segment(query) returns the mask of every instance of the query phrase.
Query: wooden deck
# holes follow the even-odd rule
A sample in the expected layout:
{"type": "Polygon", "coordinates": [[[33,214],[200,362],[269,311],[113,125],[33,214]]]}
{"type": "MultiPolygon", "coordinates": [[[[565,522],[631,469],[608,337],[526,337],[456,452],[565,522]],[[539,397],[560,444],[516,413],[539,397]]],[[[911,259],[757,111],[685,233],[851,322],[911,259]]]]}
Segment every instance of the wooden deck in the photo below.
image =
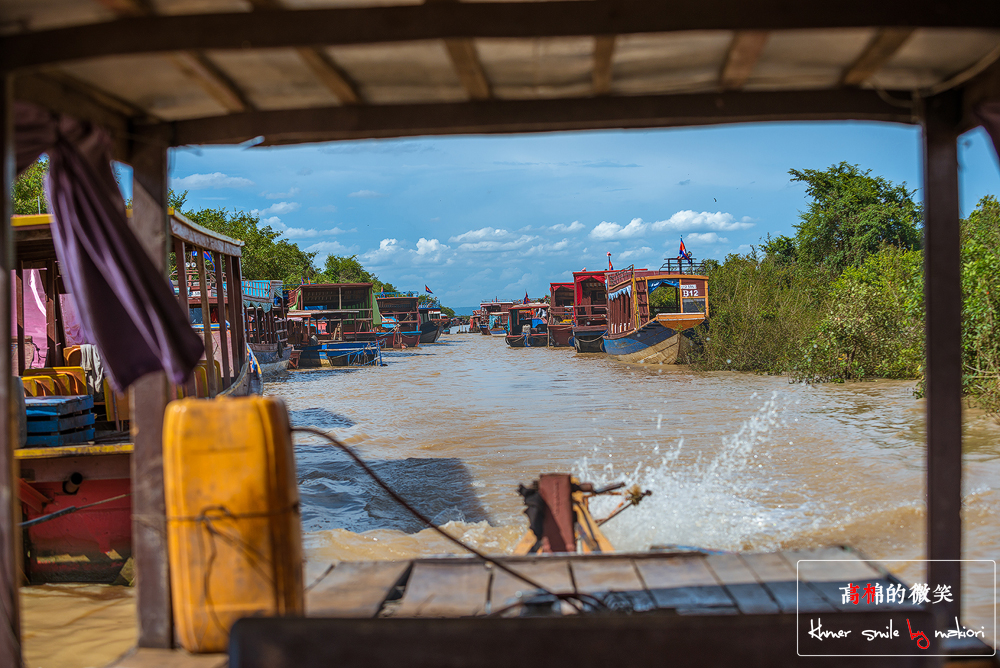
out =
{"type": "MultiPolygon", "coordinates": [[[[580,616],[564,603],[548,617],[525,617],[518,596],[532,596],[532,587],[490,564],[463,557],[374,562],[342,562],[314,583],[307,596],[307,619],[242,619],[234,629],[233,668],[338,666],[437,666],[446,655],[447,665],[510,666],[527,646],[540,648],[526,665],[553,665],[551,658],[573,654],[573,665],[605,665],[620,658],[620,638],[631,636],[636,659],[661,657],[668,650],[678,665],[807,666],[856,665],[925,666],[940,665],[933,656],[827,657],[810,655],[833,644],[809,643],[803,620],[821,616],[825,627],[852,629],[850,647],[866,649],[861,629],[882,629],[890,612],[902,636],[884,646],[892,654],[904,653],[913,643],[906,632],[906,618],[928,630],[933,626],[931,606],[895,603],[867,606],[844,604],[841,588],[847,584],[904,584],[876,563],[842,547],[808,551],[748,554],[656,553],[504,557],[501,562],[554,592],[590,595],[604,602],[608,609],[580,616]]],[[[115,668],[223,668],[226,656],[197,656],[144,649],[114,664],[115,668]]],[[[968,642],[948,645],[939,650],[953,655],[943,665],[967,668],[998,666],[986,644],[968,642]]]]}

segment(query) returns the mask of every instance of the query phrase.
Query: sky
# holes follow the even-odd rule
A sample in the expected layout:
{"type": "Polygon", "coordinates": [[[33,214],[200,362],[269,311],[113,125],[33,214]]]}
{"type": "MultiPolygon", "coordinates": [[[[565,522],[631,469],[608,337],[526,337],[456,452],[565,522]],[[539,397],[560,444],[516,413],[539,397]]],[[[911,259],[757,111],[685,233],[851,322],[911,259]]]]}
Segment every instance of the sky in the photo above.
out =
{"type": "MultiPolygon", "coordinates": [[[[710,128],[613,131],[352,141],[285,147],[185,147],[171,150],[170,183],[173,190],[188,191],[186,208],[227,208],[258,212],[261,220],[307,251],[315,251],[320,268],[327,254],[356,255],[366,268],[401,289],[422,291],[426,285],[449,307],[465,309],[487,299],[547,295],[549,282],[570,280],[573,270],[606,268],[609,251],[615,267],[659,268],[665,257],[676,257],[681,235],[696,259],[723,259],[728,253],[742,253],[768,235],[791,234],[807,202],[803,183],[790,183],[788,169],[824,169],[843,160],[921,192],[920,133],[916,127],[869,123],[817,123],[737,125],[710,128]]],[[[966,216],[986,193],[1000,196],[1000,165],[986,134],[979,128],[961,137],[959,149],[962,216],[966,216]]]]}

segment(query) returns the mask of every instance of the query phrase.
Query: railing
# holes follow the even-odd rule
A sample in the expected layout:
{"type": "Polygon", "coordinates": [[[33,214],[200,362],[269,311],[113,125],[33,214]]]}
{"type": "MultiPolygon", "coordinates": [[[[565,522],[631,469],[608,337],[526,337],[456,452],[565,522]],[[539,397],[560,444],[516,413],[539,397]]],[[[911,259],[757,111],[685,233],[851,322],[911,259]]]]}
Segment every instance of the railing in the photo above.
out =
{"type": "Polygon", "coordinates": [[[627,282],[630,282],[634,273],[634,265],[631,265],[624,269],[607,272],[606,277],[606,284],[610,293],[611,288],[627,282]]]}
{"type": "Polygon", "coordinates": [[[666,258],[664,263],[661,267],[661,271],[666,271],[672,273],[685,274],[704,275],[705,271],[705,261],[683,260],[676,258],[666,258]]]}

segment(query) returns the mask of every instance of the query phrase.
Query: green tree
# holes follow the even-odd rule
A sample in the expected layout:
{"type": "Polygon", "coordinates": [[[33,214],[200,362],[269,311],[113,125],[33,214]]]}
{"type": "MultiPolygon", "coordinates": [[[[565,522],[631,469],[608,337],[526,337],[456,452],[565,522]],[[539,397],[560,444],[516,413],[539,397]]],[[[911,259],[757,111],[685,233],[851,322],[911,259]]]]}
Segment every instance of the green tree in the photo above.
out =
{"type": "Polygon", "coordinates": [[[795,261],[797,253],[796,240],[783,234],[772,238],[769,233],[760,246],[766,257],[771,259],[780,264],[786,264],[795,261]]]}
{"type": "Polygon", "coordinates": [[[797,256],[801,260],[825,265],[838,272],[851,265],[860,266],[869,256],[879,252],[886,245],[908,250],[920,248],[922,208],[912,200],[915,191],[907,189],[906,184],[895,185],[882,177],[873,177],[870,170],[864,171],[857,166],[843,162],[824,170],[789,170],[793,180],[807,184],[807,195],[812,198],[807,210],[800,213],[801,221],[796,227],[797,256]]]}
{"type": "Polygon", "coordinates": [[[18,215],[28,215],[48,212],[44,188],[44,180],[48,167],[48,158],[42,157],[26,169],[16,180],[13,186],[12,193],[13,214],[18,215]]]}
{"type": "Polygon", "coordinates": [[[992,411],[1000,411],[1000,203],[995,196],[986,196],[979,202],[978,206],[962,224],[962,272],[963,306],[962,320],[963,336],[963,381],[966,392],[976,396],[983,407],[992,411]]]}

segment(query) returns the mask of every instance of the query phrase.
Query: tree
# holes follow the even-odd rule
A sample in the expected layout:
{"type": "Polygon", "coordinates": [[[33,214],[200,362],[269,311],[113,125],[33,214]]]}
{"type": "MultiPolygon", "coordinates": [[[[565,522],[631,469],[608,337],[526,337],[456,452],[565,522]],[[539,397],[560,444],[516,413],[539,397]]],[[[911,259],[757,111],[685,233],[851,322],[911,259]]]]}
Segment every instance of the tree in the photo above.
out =
{"type": "Polygon", "coordinates": [[[46,198],[44,190],[44,180],[49,164],[47,158],[43,157],[26,169],[16,180],[13,186],[12,193],[13,214],[18,215],[28,215],[48,212],[46,198]]]}
{"type": "Polygon", "coordinates": [[[787,264],[795,261],[797,250],[796,243],[794,239],[785,235],[779,235],[772,238],[769,233],[766,238],[762,241],[761,248],[765,252],[765,257],[771,259],[779,264],[787,264]]]}
{"type": "Polygon", "coordinates": [[[288,284],[296,285],[314,278],[316,273],[313,261],[316,254],[303,251],[295,244],[283,239],[279,239],[280,233],[267,225],[261,225],[259,216],[244,211],[219,209],[203,209],[199,211],[189,211],[184,214],[199,225],[244,242],[241,259],[242,278],[253,280],[279,279],[288,284]]]}
{"type": "Polygon", "coordinates": [[[793,180],[807,183],[807,195],[812,199],[806,212],[800,212],[801,222],[797,225],[795,243],[799,259],[826,266],[839,272],[848,266],[860,266],[866,259],[886,246],[892,246],[905,250],[919,249],[921,245],[921,229],[922,208],[912,199],[915,191],[907,189],[906,184],[896,185],[882,177],[871,177],[871,170],[863,171],[856,165],[842,162],[825,170],[789,170],[793,180]]]}

